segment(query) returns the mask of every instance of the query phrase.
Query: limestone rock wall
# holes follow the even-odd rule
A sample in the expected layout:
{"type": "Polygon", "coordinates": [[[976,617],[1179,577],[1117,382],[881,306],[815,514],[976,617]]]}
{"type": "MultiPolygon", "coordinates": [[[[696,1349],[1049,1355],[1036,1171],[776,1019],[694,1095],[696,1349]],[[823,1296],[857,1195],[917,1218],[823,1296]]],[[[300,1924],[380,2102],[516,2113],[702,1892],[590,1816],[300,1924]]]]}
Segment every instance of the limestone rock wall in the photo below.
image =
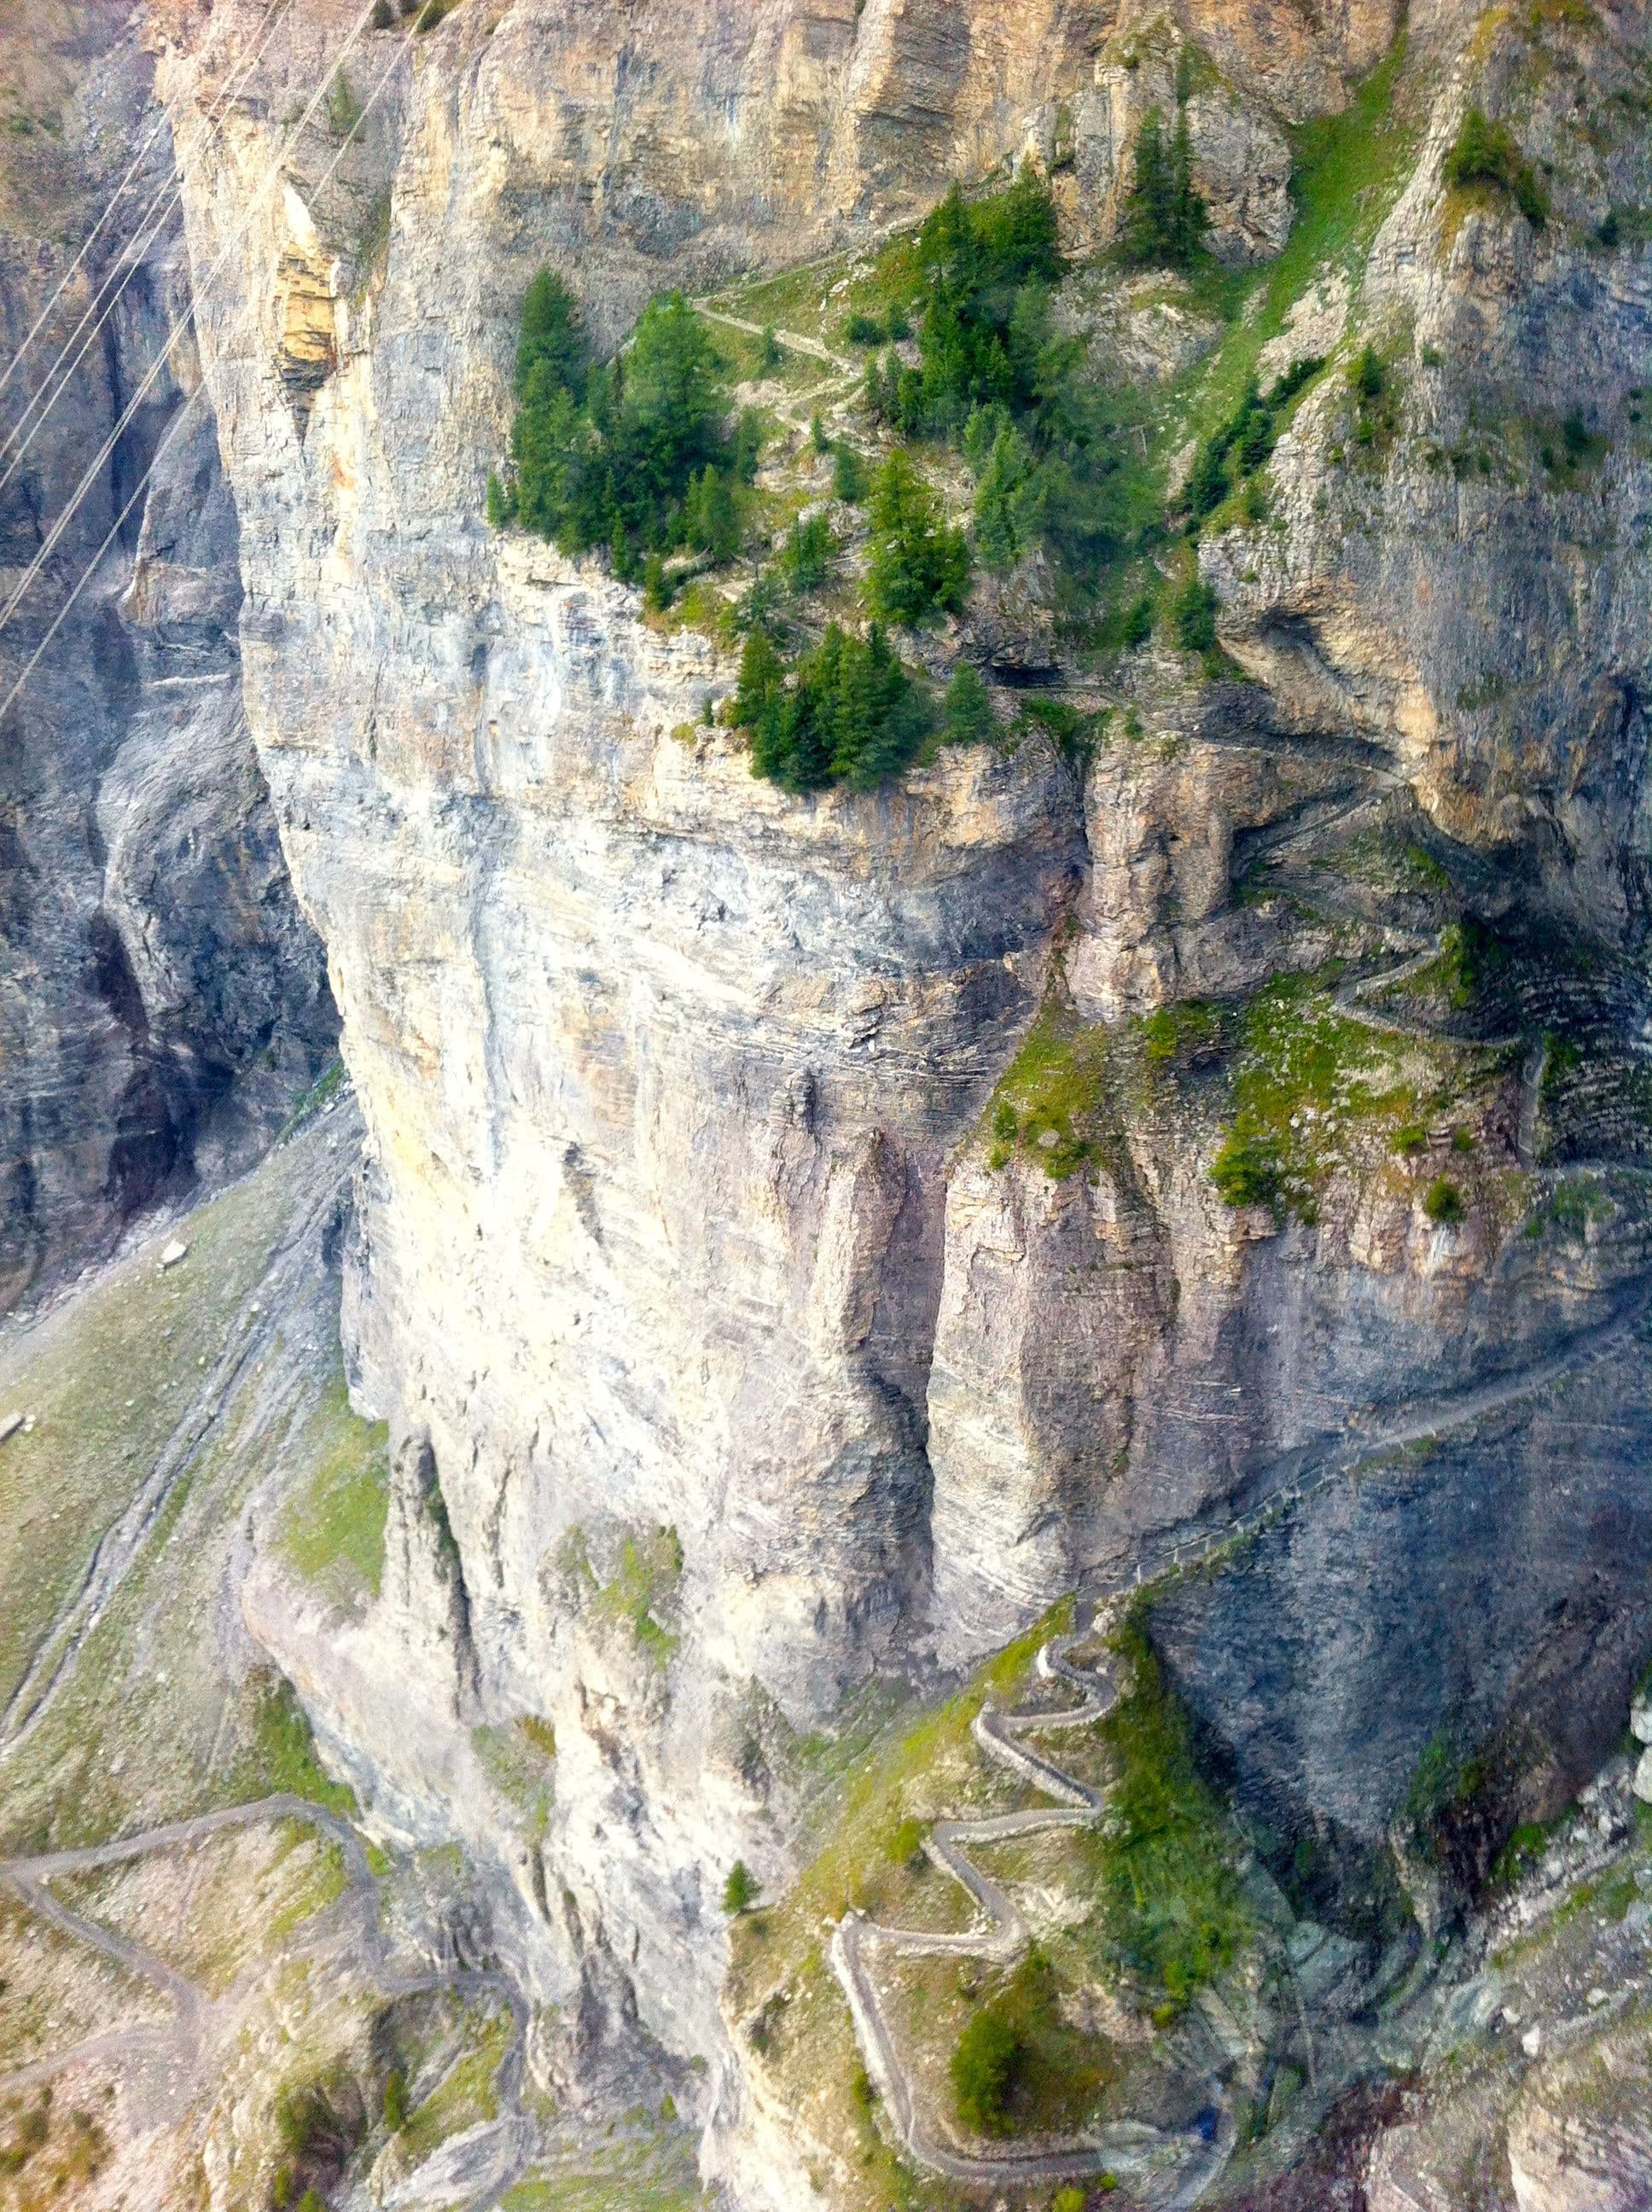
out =
{"type": "MultiPolygon", "coordinates": [[[[1397,1166],[1335,1180],[1313,1224],[1222,1206],[1208,1181],[1213,1115],[1152,1115],[1119,1095],[1091,1177],[987,1164],[982,1113],[1042,1003],[1108,1020],[1321,962],[1330,944],[1234,882],[1268,841],[1385,792],[1518,886],[1520,791],[1557,792],[1544,868],[1558,906],[1621,928],[1631,911],[1641,787],[1632,714],[1598,799],[1572,771],[1600,641],[1561,653],[1554,607],[1522,617],[1557,671],[1517,762],[1481,758],[1463,657],[1553,546],[1551,514],[1438,478],[1406,437],[1360,511],[1317,506],[1338,384],[1309,398],[1280,448],[1274,527],[1204,549],[1230,647],[1268,694],[1224,685],[1193,708],[1160,670],[1144,747],[1098,752],[1084,775],[1045,744],[940,759],[879,796],[787,799],[701,719],[735,672],[708,641],[652,627],[602,571],[483,528],[483,486],[506,437],[515,313],[529,274],[547,258],[575,274],[598,334],[615,338],[653,291],[837,246],[1033,149],[1054,161],[1071,221],[1103,237],[1139,95],[1114,78],[1133,27],[1097,8],[878,0],[636,10],[550,0],[460,8],[427,38],[367,34],[349,61],[361,130],[319,120],[283,151],[279,139],[355,17],[338,0],[295,0],[255,94],[185,172],[203,353],[240,532],[246,708],[300,897],[325,939],[369,1144],[346,1320],[355,1392],[402,1440],[398,1569],[359,1638],[264,1607],[261,1632],[411,1832],[458,1828],[507,1869],[538,1991],[711,2057],[713,2140],[738,2165],[741,2081],[716,2016],[719,1876],[736,1854],[779,1883],[793,1843],[764,1746],[831,1711],[867,1674],[989,1646],[1073,1583],[1178,1523],[1220,1519],[1280,1467],[1408,1394],[1463,1389],[1600,1320],[1641,1263],[1540,1254],[1520,1240],[1517,1073],[1501,1073],[1476,1103],[1488,1203],[1461,1238],[1442,1237],[1397,1166]],[[491,1795],[474,1732],[539,1717],[553,1724],[566,1786],[531,1844],[491,1795]],[[417,1713],[382,1696],[407,1652],[417,1713]]],[[[1278,243],[1286,125],[1331,106],[1388,40],[1387,14],[1222,10],[1137,29],[1157,100],[1191,33],[1220,79],[1193,85],[1195,150],[1236,258],[1278,243]]],[[[162,88],[181,135],[254,12],[221,1],[210,17],[156,5],[162,88]]],[[[1416,274],[1434,149],[1383,236],[1359,318],[1416,274]]],[[[1514,1592],[1475,1682],[1491,1712],[1530,1613],[1514,1592]]],[[[1571,351],[1598,325],[1578,253],[1554,281],[1571,351]]],[[[1485,312],[1473,266],[1454,261],[1428,301],[1446,319],[1485,312]]],[[[1240,1759],[1248,1741],[1204,1662],[1187,1672],[1240,1759]]],[[[1331,1787],[1308,1745],[1285,1782],[1299,1804],[1331,1787]]],[[[1515,1490],[1540,1479],[1544,1443],[1513,1454],[1515,1490]]]]}

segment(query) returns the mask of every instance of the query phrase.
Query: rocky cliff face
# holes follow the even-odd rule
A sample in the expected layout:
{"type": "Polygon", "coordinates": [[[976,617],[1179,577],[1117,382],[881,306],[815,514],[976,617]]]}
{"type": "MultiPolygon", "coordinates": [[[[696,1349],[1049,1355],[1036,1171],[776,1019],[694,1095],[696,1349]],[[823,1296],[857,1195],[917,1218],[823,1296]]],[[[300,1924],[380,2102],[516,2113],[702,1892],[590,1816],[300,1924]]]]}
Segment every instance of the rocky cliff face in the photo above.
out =
{"type": "Polygon", "coordinates": [[[483,484],[504,442],[516,306],[543,260],[576,276],[594,329],[616,340],[651,293],[848,246],[1028,150],[1050,165],[1075,241],[1107,237],[1135,123],[1186,76],[1197,175],[1231,264],[1274,255],[1290,230],[1288,131],[1337,110],[1390,41],[1387,15],[1211,9],[1176,18],[893,0],[636,12],[527,0],[356,38],[348,103],[281,141],[356,18],[332,0],[300,0],[219,138],[196,152],[191,126],[257,17],[251,4],[153,10],[185,172],[201,343],[240,523],[246,711],[300,896],[325,939],[369,1143],[346,1320],[355,1393],[398,1437],[396,1569],[371,1620],[343,1631],[264,1589],[256,1620],[333,1743],[412,1835],[461,1831],[514,1885],[525,1972],[591,2044],[631,2024],[713,2062],[716,2154],[751,2202],[800,2202],[794,2150],[751,2118],[715,2002],[724,1948],[714,1892],[737,1850],[778,1887],[793,1844],[770,1749],[868,1679],[990,1650],[1075,1583],[1153,1567],[1275,1492],[1298,1500],[1249,1578],[1217,1573],[1167,1612],[1163,1649],[1239,1783],[1271,1819],[1380,1833],[1449,1706],[1478,1742],[1517,1721],[1541,1735],[1545,1808],[1582,1778],[1644,1638],[1645,1510],[1631,1360],[1564,1505],[1545,1493],[1564,1414],[1518,1409],[1643,1295],[1635,1049],[1644,854],[1644,580],[1629,560],[1645,486],[1633,373],[1645,256],[1603,211],[1640,202],[1634,132],[1567,136],[1572,87],[1641,81],[1637,22],[1416,21],[1388,162],[1284,264],[1237,342],[1380,356],[1365,400],[1341,358],[1283,428],[1265,511],[1218,515],[1198,554],[1231,660],[1217,683],[1157,647],[1117,675],[1112,739],[1078,767],[1046,739],[939,757],[881,794],[795,801],[760,783],[702,711],[732,689],[732,659],[693,631],[662,632],[604,572],[483,526],[483,484]],[[1555,170],[1545,229],[1441,177],[1462,109],[1520,88],[1555,170]],[[1298,1192],[1291,1207],[1223,1203],[1209,1168],[1264,1044],[1300,1072],[1254,1101],[1298,1192]],[[1328,1453],[1483,1419],[1475,1447],[1335,1505],[1307,1495],[1328,1453]],[[478,1747],[513,1718],[554,1723],[559,1788],[541,1832],[511,1824],[478,1747]],[[1508,923],[1504,1026],[1465,1024],[1436,935],[1508,923]],[[1418,1686],[1462,1627],[1467,1532],[1495,1526],[1498,1577],[1457,1675],[1418,1686]],[[1570,989],[1586,996],[1610,1096],[1582,1097],[1543,1035],[1570,989]],[[1324,1609],[1397,1623],[1419,1603],[1403,1712],[1388,1708],[1396,1639],[1319,1640],[1324,1609]],[[1544,1147],[1629,1164],[1594,1196],[1533,1172],[1544,1147]],[[1351,1778],[1337,1717],[1382,1712],[1375,1755],[1351,1778]],[[1510,1525],[1532,1528],[1541,1577],[1504,1558],[1510,1525]]]}
{"type": "Polygon", "coordinates": [[[48,641],[47,634],[199,381],[188,331],[101,466],[94,466],[190,295],[167,126],[151,100],[150,69],[118,7],[25,13],[5,30],[6,155],[0,163],[0,352],[8,366],[44,313],[46,319],[0,396],[0,565],[8,601],[86,471],[94,479],[75,522],[0,639],[0,698],[43,647],[38,665],[0,727],[0,824],[5,923],[0,964],[0,1157],[6,1199],[0,1231],[0,1304],[9,1304],[103,1242],[146,1202],[267,1139],[327,1057],[334,1026],[320,946],[297,915],[240,704],[237,527],[208,406],[196,405],[86,590],[48,641]],[[79,267],[74,257],[137,156],[137,168],[79,267]],[[88,309],[114,301],[101,331],[88,309]],[[45,382],[67,344],[65,371],[45,382]]]}

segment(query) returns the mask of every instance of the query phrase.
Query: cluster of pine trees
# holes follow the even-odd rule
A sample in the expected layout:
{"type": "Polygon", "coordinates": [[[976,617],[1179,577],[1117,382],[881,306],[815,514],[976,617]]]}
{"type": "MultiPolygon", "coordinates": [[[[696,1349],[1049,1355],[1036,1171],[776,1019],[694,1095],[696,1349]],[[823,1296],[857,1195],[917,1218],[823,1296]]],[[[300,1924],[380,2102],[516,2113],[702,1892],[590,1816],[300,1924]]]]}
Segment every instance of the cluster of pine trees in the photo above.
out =
{"type": "Polygon", "coordinates": [[[1139,128],[1133,149],[1133,175],[1121,212],[1119,245],[1126,258],[1141,264],[1188,269],[1202,255],[1209,210],[1193,184],[1187,103],[1190,84],[1188,58],[1185,49],[1179,61],[1176,84],[1176,121],[1167,142],[1162,115],[1157,106],[1148,111],[1139,128]]]}
{"type": "Polygon", "coordinates": [[[745,647],[733,710],[736,721],[749,732],[753,771],[798,793],[817,790],[839,780],[867,790],[908,763],[919,750],[932,727],[927,700],[875,623],[865,638],[854,637],[833,622],[817,645],[801,655],[790,672],[766,630],[754,629],[745,647]]]}
{"type": "Polygon", "coordinates": [[[756,627],[748,636],[731,714],[749,736],[752,771],[796,793],[813,792],[841,781],[854,790],[870,790],[910,763],[933,737],[957,744],[983,742],[996,726],[984,682],[974,667],[960,663],[938,704],[928,687],[905,665],[876,621],[862,639],[833,622],[818,642],[788,665],[767,629],[756,627]]]}
{"type": "Polygon", "coordinates": [[[705,325],[679,292],[662,296],[644,310],[628,349],[609,363],[594,362],[574,296],[556,273],[544,270],[534,279],[525,301],[515,375],[517,401],[509,477],[489,483],[489,517],[495,526],[516,520],[574,555],[601,544],[610,549],[615,574],[630,581],[641,571],[641,556],[689,546],[721,562],[732,557],[741,540],[740,493],[755,474],[760,442],[755,418],[743,417],[731,437],[726,427],[728,401],[722,365],[705,325]]]}

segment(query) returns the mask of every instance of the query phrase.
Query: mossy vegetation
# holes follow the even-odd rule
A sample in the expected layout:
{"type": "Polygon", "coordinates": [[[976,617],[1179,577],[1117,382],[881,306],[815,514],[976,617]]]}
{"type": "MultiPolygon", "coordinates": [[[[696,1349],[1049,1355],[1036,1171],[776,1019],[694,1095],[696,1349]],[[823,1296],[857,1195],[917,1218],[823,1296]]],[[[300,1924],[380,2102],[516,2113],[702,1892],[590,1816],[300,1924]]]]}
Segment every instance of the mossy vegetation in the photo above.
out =
{"type": "Polygon", "coordinates": [[[509,2010],[477,2008],[467,2016],[464,2033],[466,2047],[429,2094],[407,2115],[399,2140],[408,2165],[422,2164],[440,2143],[468,2129],[498,2118],[497,2078],[510,2046],[513,2024],[509,2010]]]}
{"type": "Polygon", "coordinates": [[[1334,1000],[1334,971],[1310,976],[1277,977],[1248,1001],[1243,1011],[1230,1076],[1231,1121],[1212,1166],[1212,1181],[1230,1206],[1266,1206],[1309,1223],[1317,1218],[1320,1195],[1333,1170],[1388,1152],[1404,1157],[1418,1149],[1411,1134],[1445,1110],[1469,1084],[1485,1058],[1473,1048],[1381,1035],[1341,1013],[1334,1000]]]}
{"type": "Polygon", "coordinates": [[[1236,1870],[1240,1846],[1226,1807],[1200,1769],[1187,1716],[1169,1688],[1141,1618],[1133,1615],[1119,1631],[1115,1645],[1129,1668],[1129,1685],[1101,1728],[1114,1770],[1108,1792],[1109,1822],[1089,1839],[1098,1877],[1102,1928],[1120,1967],[1148,1993],[1178,2008],[1224,1972],[1260,1931],[1236,1870]]]}
{"type": "Polygon", "coordinates": [[[674,1528],[663,1526],[641,1533],[628,1531],[622,1535],[612,1574],[596,1591],[591,1605],[592,1617],[625,1631],[637,1647],[659,1666],[666,1666],[677,1648],[678,1637],[669,1625],[683,1565],[682,1546],[674,1528]]]}
{"type": "Polygon", "coordinates": [[[236,1796],[243,1800],[280,1792],[304,1798],[347,1819],[355,1819],[357,1809],[354,1791],[328,1777],[317,1758],[310,1723],[289,1682],[270,1668],[257,1675],[252,1717],[252,1741],[242,1755],[236,1775],[236,1796]]]}
{"type": "Polygon", "coordinates": [[[471,1746],[492,1783],[520,1817],[526,1834],[538,1840],[545,1834],[555,1799],[555,1735],[549,1723],[536,1716],[525,1716],[507,1723],[481,1725],[471,1730],[471,1746]]]}
{"type": "Polygon", "coordinates": [[[1472,105],[1465,112],[1443,165],[1442,174],[1449,189],[1464,195],[1506,198],[1516,207],[1534,229],[1542,230],[1550,217],[1548,198],[1532,163],[1526,158],[1506,125],[1489,119],[1482,109],[1472,105]]]}
{"type": "Polygon", "coordinates": [[[1061,1180],[1103,1163],[1112,1152],[1108,1135],[1114,1038],[1105,1027],[1082,1028],[1057,1010],[1042,1013],[995,1089],[986,1115],[991,1139],[987,1164],[996,1169],[1005,1164],[1017,1147],[1038,1159],[1051,1179],[1061,1180]]]}
{"type": "Polygon", "coordinates": [[[381,1581],[389,1492],[388,1425],[362,1422],[350,1409],[343,1368],[337,1370],[322,1398],[313,1455],[307,1480],[296,1488],[280,1521],[280,1542],[287,1558],[300,1574],[346,1599],[359,1590],[377,1597],[381,1581]]]}

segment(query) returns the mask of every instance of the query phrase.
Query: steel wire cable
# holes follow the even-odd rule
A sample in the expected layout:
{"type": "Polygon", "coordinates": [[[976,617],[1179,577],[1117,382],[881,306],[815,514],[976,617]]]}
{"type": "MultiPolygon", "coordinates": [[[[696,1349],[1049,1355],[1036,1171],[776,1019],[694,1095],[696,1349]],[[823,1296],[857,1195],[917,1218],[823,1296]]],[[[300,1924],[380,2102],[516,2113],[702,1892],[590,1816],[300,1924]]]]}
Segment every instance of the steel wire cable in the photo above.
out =
{"type": "MultiPolygon", "coordinates": [[[[0,704],[0,726],[21,694],[62,625],[99,568],[143,496],[169,447],[206,389],[203,378],[173,415],[152,459],[93,556],[0,704]]],[[[318,192],[332,179],[347,150],[406,57],[406,49],[400,46],[354,119],[317,185],[318,192]]],[[[260,196],[284,156],[284,149],[259,189],[260,196]]],[[[241,316],[252,315],[257,304],[250,301],[240,311],[241,316]]],[[[304,129],[307,116],[296,126],[295,133],[304,129]]],[[[215,273],[224,256],[213,264],[215,273]]],[[[0,629],[7,617],[0,614],[0,629]]]]}
{"type": "MultiPolygon", "coordinates": [[[[193,292],[189,305],[174,321],[124,411],[44,539],[31,564],[0,611],[0,631],[3,631],[36,580],[158,379],[177,341],[210,299],[216,282],[250,225],[255,211],[280,173],[288,155],[307,129],[368,22],[378,0],[369,1],[307,106],[288,133],[248,201],[240,222],[193,292]]],[[[404,54],[399,47],[367,105],[356,114],[322,181],[328,181],[404,54]]],[[[141,482],[146,484],[155,464],[152,460],[141,482]]],[[[129,501],[121,520],[134,503],[129,501]]]]}
{"type": "MultiPolygon", "coordinates": [[[[10,483],[43,426],[91,350],[137,272],[144,254],[161,232],[177,204],[180,189],[175,171],[150,197],[118,258],[103,279],[29,401],[0,437],[0,453],[17,447],[0,480],[0,493],[10,483]]],[[[255,70],[276,21],[284,10],[283,0],[270,0],[252,46],[222,82],[209,107],[198,152],[203,152],[220,131],[229,106],[255,70]]],[[[166,124],[162,115],[70,270],[66,272],[0,384],[1,391],[79,265],[138,165],[166,124]]]]}

